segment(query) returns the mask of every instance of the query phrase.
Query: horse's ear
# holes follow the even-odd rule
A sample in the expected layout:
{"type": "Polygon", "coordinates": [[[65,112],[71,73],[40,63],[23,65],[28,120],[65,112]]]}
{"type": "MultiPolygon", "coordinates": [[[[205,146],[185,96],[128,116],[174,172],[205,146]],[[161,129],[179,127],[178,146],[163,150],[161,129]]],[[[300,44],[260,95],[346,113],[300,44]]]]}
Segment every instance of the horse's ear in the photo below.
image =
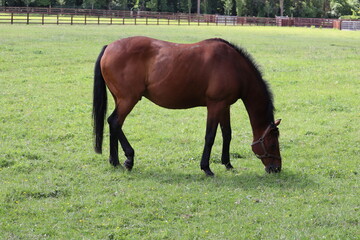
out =
{"type": "Polygon", "coordinates": [[[276,119],[274,123],[277,127],[281,122],[281,119],[277,119],[277,121],[276,119]]]}

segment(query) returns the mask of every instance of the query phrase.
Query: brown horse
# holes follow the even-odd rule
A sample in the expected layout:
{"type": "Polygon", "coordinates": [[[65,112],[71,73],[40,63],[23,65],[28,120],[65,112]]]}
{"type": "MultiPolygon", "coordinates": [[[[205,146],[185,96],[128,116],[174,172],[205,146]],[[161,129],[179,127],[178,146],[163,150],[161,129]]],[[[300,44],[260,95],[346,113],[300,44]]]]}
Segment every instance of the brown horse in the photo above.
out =
{"type": "Polygon", "coordinates": [[[205,140],[205,144],[200,165],[201,169],[209,176],[213,175],[209,165],[209,160],[218,125],[220,124],[223,138],[222,163],[229,169],[233,168],[230,162],[229,149],[231,138],[230,113],[230,106],[241,98],[248,113],[253,132],[253,140],[252,149],[256,156],[261,159],[267,172],[281,172],[281,159],[278,140],[279,134],[278,127],[280,120],[274,121],[274,109],[272,95],[268,87],[256,65],[245,51],[222,39],[210,39],[192,44],[177,44],[145,37],[131,37],[116,41],[103,48],[95,64],[93,107],[94,130],[95,140],[95,151],[100,154],[102,150],[103,131],[107,105],[106,85],[112,94],[115,102],[115,109],[108,119],[110,131],[110,163],[115,166],[119,165],[118,150],[118,141],[119,141],[127,159],[123,165],[129,170],[133,168],[134,160],[134,151],[122,130],[122,126],[126,117],[131,111],[135,105],[143,96],[156,104],[165,108],[176,109],[184,109],[199,106],[206,106],[208,110],[205,140]]]}

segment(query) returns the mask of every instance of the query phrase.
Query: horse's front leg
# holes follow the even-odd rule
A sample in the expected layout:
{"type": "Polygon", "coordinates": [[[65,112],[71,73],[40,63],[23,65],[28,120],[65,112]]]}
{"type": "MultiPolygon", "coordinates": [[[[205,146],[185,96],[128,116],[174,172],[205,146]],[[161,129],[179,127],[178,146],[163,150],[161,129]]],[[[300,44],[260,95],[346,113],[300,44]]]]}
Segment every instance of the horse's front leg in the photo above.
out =
{"type": "Polygon", "coordinates": [[[230,157],[229,150],[230,152],[231,133],[232,135],[230,120],[230,108],[229,106],[221,117],[220,123],[222,134],[223,139],[222,156],[221,161],[222,159],[222,164],[225,165],[226,169],[232,169],[233,167],[230,162],[230,157]]]}
{"type": "Polygon", "coordinates": [[[200,165],[201,169],[205,172],[205,174],[209,176],[213,176],[215,174],[211,171],[209,161],[211,153],[212,147],[213,146],[216,134],[218,122],[213,121],[209,119],[208,118],[207,123],[205,139],[205,144],[202,156],[200,165]]]}
{"type": "Polygon", "coordinates": [[[212,146],[213,146],[216,135],[217,129],[219,123],[223,118],[222,116],[228,112],[226,105],[222,102],[213,102],[208,104],[207,109],[208,110],[207,121],[205,140],[205,144],[204,148],[200,165],[201,169],[209,176],[213,176],[215,174],[211,171],[209,161],[211,153],[212,146]]]}

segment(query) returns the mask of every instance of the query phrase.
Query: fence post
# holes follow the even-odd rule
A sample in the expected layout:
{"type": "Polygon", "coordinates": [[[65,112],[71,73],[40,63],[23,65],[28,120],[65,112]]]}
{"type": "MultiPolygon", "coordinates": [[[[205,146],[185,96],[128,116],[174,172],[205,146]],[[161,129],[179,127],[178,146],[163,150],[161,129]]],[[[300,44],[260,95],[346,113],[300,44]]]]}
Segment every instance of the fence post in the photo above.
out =
{"type": "Polygon", "coordinates": [[[30,20],[29,17],[29,13],[27,13],[27,23],[28,25],[30,20]]]}
{"type": "Polygon", "coordinates": [[[73,15],[71,15],[71,22],[70,20],[71,23],[69,24],[73,25],[73,15]]]}
{"type": "Polygon", "coordinates": [[[100,25],[100,14],[98,17],[98,25],[100,25]]]}
{"type": "Polygon", "coordinates": [[[59,14],[57,14],[57,25],[59,25],[59,14]]]}
{"type": "Polygon", "coordinates": [[[13,24],[13,13],[11,13],[11,24],[13,24]]]}
{"type": "Polygon", "coordinates": [[[84,19],[84,23],[86,26],[87,22],[87,15],[85,13],[84,19]]]}
{"type": "Polygon", "coordinates": [[[112,21],[113,17],[111,14],[110,21],[110,25],[112,25],[112,21]]]}
{"type": "Polygon", "coordinates": [[[44,25],[44,14],[42,14],[42,25],[44,25]]]}

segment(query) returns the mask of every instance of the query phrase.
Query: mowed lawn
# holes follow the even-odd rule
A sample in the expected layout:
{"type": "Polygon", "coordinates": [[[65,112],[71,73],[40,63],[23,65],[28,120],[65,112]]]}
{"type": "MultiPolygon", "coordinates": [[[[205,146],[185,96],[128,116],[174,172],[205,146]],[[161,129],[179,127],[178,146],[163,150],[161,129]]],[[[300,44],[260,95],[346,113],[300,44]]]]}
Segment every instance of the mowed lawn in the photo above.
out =
{"type": "MultiPolygon", "coordinates": [[[[0,25],[0,239],[359,239],[360,193],[359,187],[360,147],[360,32],[306,28],[250,27],[128,26],[54,26],[0,25]],[[93,148],[91,113],[93,65],[102,46],[117,39],[136,35],[143,35],[181,43],[195,42],[206,38],[221,37],[248,50],[260,66],[274,93],[277,118],[282,118],[280,139],[283,161],[283,171],[279,174],[266,174],[260,161],[253,155],[250,145],[252,138],[248,117],[241,100],[232,106],[233,140],[231,144],[231,157],[235,170],[227,172],[220,162],[222,133],[218,133],[211,157],[211,166],[216,175],[213,179],[205,176],[199,168],[205,133],[206,109],[174,110],[163,109],[143,98],[125,121],[124,130],[137,153],[132,173],[108,164],[108,130],[106,126],[103,156],[95,154],[93,148]]],[[[114,108],[110,97],[109,108],[114,108]]]]}

